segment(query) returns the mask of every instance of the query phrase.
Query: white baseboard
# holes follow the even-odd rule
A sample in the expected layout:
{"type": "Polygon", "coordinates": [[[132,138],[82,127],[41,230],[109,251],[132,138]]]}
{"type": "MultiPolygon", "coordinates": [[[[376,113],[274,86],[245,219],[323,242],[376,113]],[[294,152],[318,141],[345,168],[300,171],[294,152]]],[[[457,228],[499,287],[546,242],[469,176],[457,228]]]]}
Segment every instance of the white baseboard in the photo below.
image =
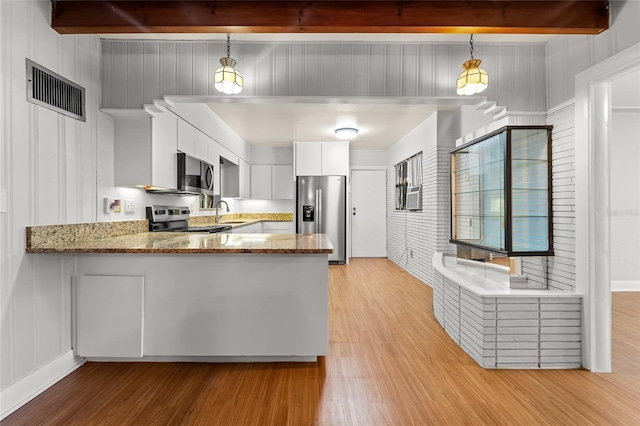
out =
{"type": "Polygon", "coordinates": [[[41,393],[66,376],[86,362],[84,358],[76,357],[71,349],[52,361],[19,380],[0,392],[0,421],[8,416],[30,401],[41,393]]]}
{"type": "Polygon", "coordinates": [[[611,281],[611,291],[621,292],[626,291],[640,291],[640,281],[630,280],[632,281],[611,281]]]}

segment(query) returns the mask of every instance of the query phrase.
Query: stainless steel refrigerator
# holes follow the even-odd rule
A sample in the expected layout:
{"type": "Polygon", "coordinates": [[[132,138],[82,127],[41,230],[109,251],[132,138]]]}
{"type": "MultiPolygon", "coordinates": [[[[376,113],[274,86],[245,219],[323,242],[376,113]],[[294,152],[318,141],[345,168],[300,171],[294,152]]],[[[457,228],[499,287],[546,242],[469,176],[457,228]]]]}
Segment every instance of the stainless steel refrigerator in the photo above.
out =
{"type": "Polygon", "coordinates": [[[346,259],[346,176],[297,176],[297,189],[296,232],[302,234],[323,233],[327,234],[334,249],[333,253],[329,255],[329,263],[345,263],[346,259]]]}

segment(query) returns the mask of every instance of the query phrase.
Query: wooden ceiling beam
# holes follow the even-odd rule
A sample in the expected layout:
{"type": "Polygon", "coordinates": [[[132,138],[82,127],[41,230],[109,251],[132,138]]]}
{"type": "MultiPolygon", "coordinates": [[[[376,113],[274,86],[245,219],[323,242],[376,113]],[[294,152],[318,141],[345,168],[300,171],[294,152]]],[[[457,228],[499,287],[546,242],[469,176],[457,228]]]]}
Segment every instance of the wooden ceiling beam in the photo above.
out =
{"type": "Polygon", "coordinates": [[[138,33],[449,33],[560,34],[598,34],[609,27],[609,0],[489,0],[446,0],[364,1],[360,0],[276,1],[267,0],[213,1],[115,1],[53,0],[51,28],[62,34],[138,33]]]}

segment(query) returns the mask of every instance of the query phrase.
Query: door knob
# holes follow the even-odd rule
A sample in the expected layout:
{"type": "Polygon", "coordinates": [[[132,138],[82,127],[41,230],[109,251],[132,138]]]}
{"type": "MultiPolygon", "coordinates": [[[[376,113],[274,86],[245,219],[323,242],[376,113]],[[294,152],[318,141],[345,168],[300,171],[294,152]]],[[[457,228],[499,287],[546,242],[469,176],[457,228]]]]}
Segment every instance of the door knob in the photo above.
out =
{"type": "Polygon", "coordinates": [[[352,213],[355,217],[356,213],[356,207],[353,207],[352,209],[353,213],[352,213]]]}

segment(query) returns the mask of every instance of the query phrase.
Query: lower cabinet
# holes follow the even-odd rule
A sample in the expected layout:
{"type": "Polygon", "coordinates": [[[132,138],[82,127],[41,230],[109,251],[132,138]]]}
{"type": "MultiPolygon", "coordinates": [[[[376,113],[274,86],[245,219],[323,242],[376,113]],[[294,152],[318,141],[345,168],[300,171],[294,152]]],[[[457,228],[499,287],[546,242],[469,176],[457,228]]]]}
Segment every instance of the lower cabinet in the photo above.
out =
{"type": "Polygon", "coordinates": [[[124,276],[84,275],[78,277],[76,292],[77,309],[76,313],[77,331],[76,354],[85,357],[143,357],[144,276],[124,276]]]}
{"type": "Polygon", "coordinates": [[[263,233],[268,234],[288,234],[295,233],[293,227],[294,222],[263,222],[263,233]]]}
{"type": "Polygon", "coordinates": [[[263,228],[262,223],[256,223],[248,225],[247,225],[234,228],[231,233],[238,234],[242,234],[261,233],[263,232],[263,228]]]}

